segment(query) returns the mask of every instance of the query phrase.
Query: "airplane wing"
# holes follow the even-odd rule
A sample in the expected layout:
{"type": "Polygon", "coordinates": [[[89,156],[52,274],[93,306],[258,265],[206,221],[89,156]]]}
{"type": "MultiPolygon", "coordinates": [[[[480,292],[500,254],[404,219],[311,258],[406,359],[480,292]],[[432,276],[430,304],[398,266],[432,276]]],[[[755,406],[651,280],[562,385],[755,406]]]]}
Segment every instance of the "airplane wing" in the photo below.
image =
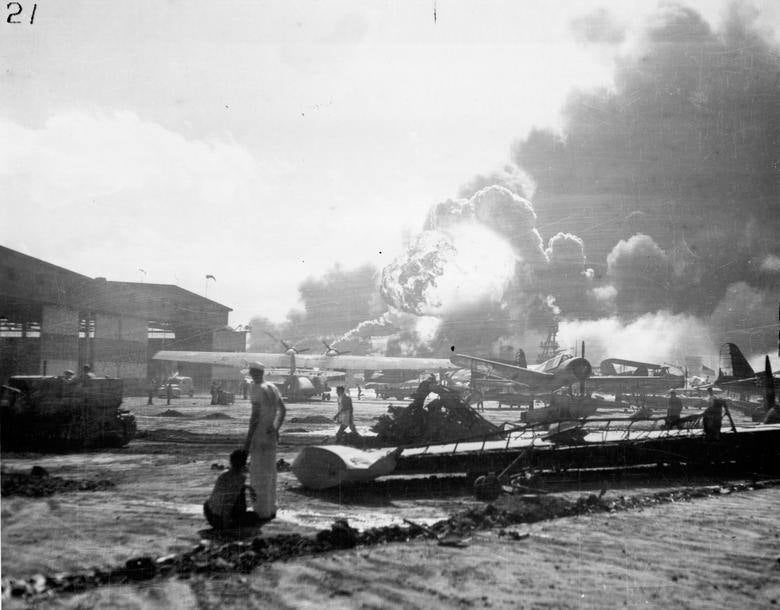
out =
{"type": "Polygon", "coordinates": [[[589,378],[587,382],[588,387],[597,391],[609,392],[616,391],[624,391],[666,392],[671,389],[681,388],[684,384],[684,377],[675,375],[657,376],[611,375],[594,375],[589,378]]]}
{"type": "MultiPolygon", "coordinates": [[[[164,350],[156,353],[152,359],[166,361],[227,366],[239,368],[247,368],[252,361],[260,361],[268,368],[289,369],[290,361],[290,356],[285,354],[271,353],[225,352],[190,351],[164,350]]],[[[296,364],[298,361],[298,356],[296,356],[296,364]]]]}
{"type": "MultiPolygon", "coordinates": [[[[452,369],[457,367],[447,359],[439,358],[392,357],[374,356],[361,356],[348,354],[331,356],[308,354],[296,354],[295,359],[297,366],[334,370],[365,370],[369,369],[396,370],[410,370],[433,371],[441,369],[452,369]]],[[[290,364],[290,356],[283,354],[244,352],[178,351],[168,350],[159,352],[153,356],[153,360],[160,360],[230,366],[246,369],[251,361],[260,361],[267,367],[282,368],[290,364]]]]}
{"type": "Polygon", "coordinates": [[[662,368],[662,365],[654,363],[650,363],[626,359],[616,358],[609,358],[602,361],[602,365],[607,364],[626,366],[637,368],[641,366],[651,369],[658,369],[662,368]]]}
{"type": "Polygon", "coordinates": [[[513,365],[461,354],[455,354],[449,359],[452,363],[460,368],[464,368],[471,369],[482,374],[521,383],[530,387],[541,382],[546,382],[550,380],[555,376],[551,373],[537,371],[513,365]]]}

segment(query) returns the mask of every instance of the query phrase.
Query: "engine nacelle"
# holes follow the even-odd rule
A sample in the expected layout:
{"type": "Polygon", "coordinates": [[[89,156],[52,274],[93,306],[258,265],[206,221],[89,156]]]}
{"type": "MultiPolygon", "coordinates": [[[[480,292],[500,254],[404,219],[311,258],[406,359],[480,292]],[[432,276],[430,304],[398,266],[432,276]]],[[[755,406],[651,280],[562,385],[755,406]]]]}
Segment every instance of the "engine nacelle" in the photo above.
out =
{"type": "Polygon", "coordinates": [[[558,374],[570,375],[577,381],[583,381],[589,378],[592,374],[592,367],[587,359],[580,357],[576,357],[570,359],[563,363],[559,369],[558,374]]]}

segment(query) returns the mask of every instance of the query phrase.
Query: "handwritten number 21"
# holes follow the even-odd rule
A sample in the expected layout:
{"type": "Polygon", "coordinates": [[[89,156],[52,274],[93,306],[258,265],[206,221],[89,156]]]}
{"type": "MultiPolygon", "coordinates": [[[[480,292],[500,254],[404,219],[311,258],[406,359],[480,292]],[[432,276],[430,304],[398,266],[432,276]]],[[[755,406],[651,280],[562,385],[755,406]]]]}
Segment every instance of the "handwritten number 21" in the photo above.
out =
{"type": "MultiPolygon", "coordinates": [[[[20,2],[9,2],[6,7],[9,11],[7,18],[7,23],[12,24],[18,24],[23,22],[15,20],[14,21],[14,17],[18,17],[22,12],[23,8],[20,2]],[[15,6],[15,10],[11,8],[15,6]]],[[[37,4],[33,4],[33,6],[29,23],[32,24],[34,23],[35,13],[37,8],[37,4]]]]}

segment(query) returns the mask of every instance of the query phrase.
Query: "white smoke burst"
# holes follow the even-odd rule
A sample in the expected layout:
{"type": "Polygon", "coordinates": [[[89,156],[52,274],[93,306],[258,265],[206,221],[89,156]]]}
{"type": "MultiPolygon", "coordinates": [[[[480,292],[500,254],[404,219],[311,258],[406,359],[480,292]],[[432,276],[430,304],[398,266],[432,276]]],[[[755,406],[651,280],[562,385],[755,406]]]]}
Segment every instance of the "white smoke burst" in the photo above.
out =
{"type": "Polygon", "coordinates": [[[438,230],[430,230],[422,232],[406,253],[385,268],[382,273],[381,293],[386,302],[396,308],[416,315],[443,316],[480,302],[499,302],[514,276],[518,259],[508,242],[491,230],[473,221],[469,221],[448,227],[446,232],[438,230]]]}
{"type": "Polygon", "coordinates": [[[559,325],[558,339],[561,345],[567,347],[579,346],[583,340],[586,346],[586,357],[594,363],[609,357],[620,357],[648,362],[680,365],[693,356],[702,358],[705,363],[711,362],[717,353],[717,346],[704,320],[688,314],[674,314],[668,311],[659,311],[645,314],[630,322],[626,322],[615,316],[593,320],[562,320],[559,325]]]}

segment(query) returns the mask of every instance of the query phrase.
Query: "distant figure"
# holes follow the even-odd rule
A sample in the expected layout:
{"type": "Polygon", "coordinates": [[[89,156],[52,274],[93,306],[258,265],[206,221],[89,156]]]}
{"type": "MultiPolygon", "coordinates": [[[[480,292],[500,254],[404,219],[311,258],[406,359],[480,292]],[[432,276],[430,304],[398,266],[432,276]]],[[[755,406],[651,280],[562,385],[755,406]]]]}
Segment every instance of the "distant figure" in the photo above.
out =
{"type": "Polygon", "coordinates": [[[337,386],[337,398],[338,410],[334,419],[340,426],[336,434],[336,439],[338,443],[344,439],[344,433],[347,428],[353,433],[359,436],[355,428],[353,416],[353,406],[350,396],[346,394],[344,386],[337,386]]]}
{"type": "Polygon", "coordinates": [[[154,394],[157,384],[157,379],[152,377],[147,383],[147,390],[148,398],[147,405],[153,405],[153,400],[154,394]]]}
{"type": "Polygon", "coordinates": [[[780,406],[776,402],[767,412],[762,424],[775,424],[780,423],[780,406]]]}
{"type": "Polygon", "coordinates": [[[255,493],[254,510],[261,519],[268,520],[276,518],[276,453],[279,430],[285,419],[286,408],[278,390],[274,384],[263,381],[265,366],[259,362],[253,362],[249,368],[249,373],[252,378],[251,399],[252,408],[249,427],[244,447],[250,454],[250,483],[255,493]]]}
{"type": "Polygon", "coordinates": [[[245,376],[242,381],[242,396],[245,401],[248,397],[249,383],[245,376]]]}
{"type": "Polygon", "coordinates": [[[215,405],[219,404],[219,391],[220,387],[219,383],[214,379],[211,383],[210,387],[211,401],[210,405],[215,405]]]}
{"type": "Polygon", "coordinates": [[[679,427],[682,409],[682,403],[680,398],[676,394],[675,390],[671,390],[668,402],[668,406],[666,418],[666,428],[679,427]]]}
{"type": "Polygon", "coordinates": [[[172,382],[169,378],[166,383],[166,405],[170,405],[171,404],[171,400],[173,396],[172,382]]]}
{"type": "Polygon", "coordinates": [[[85,364],[82,368],[82,372],[78,378],[79,381],[84,382],[89,379],[93,379],[97,376],[91,371],[91,366],[85,364]]]}
{"type": "Polygon", "coordinates": [[[246,465],[248,454],[245,449],[236,449],[230,455],[230,469],[222,473],[217,479],[211,495],[203,505],[204,514],[208,522],[215,530],[222,530],[246,526],[258,525],[261,521],[260,517],[255,513],[247,510],[246,497],[245,492],[248,490],[253,501],[255,494],[251,487],[246,485],[246,465]]]}
{"type": "Polygon", "coordinates": [[[425,399],[433,390],[437,384],[435,376],[436,375],[430,374],[429,377],[422,381],[419,385],[413,397],[413,402],[423,406],[425,399]]]}
{"type": "Polygon", "coordinates": [[[357,397],[359,401],[362,397],[362,390],[360,385],[357,385],[357,397]]]}
{"type": "Polygon", "coordinates": [[[703,414],[703,426],[706,437],[711,440],[718,440],[720,437],[720,432],[723,415],[723,400],[715,397],[712,388],[708,388],[708,405],[703,414]]]}

